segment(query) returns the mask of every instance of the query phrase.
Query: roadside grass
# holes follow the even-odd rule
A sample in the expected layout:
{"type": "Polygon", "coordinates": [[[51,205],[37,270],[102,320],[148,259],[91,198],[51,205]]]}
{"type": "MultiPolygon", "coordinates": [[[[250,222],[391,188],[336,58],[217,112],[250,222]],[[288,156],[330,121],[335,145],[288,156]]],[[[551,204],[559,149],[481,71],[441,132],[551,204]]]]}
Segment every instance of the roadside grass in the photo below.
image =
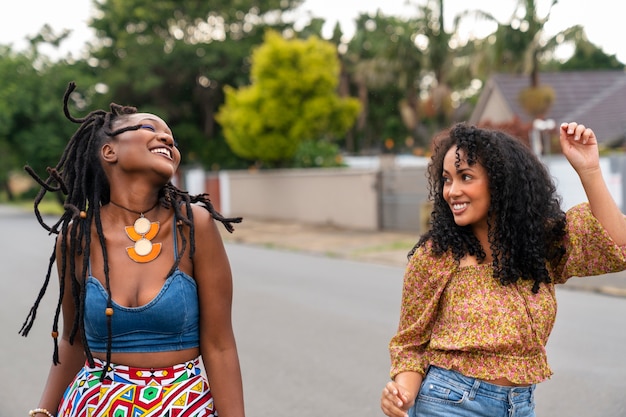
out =
{"type": "MultiPolygon", "coordinates": [[[[0,191],[0,204],[1,204],[18,208],[26,212],[34,213],[34,200],[38,190],[36,189],[30,189],[25,192],[17,196],[11,200],[5,191],[0,191]]],[[[46,194],[43,199],[39,204],[39,209],[42,215],[63,215],[64,210],[61,204],[55,195],[46,194]]]]}
{"type": "Polygon", "coordinates": [[[356,255],[378,252],[406,250],[407,252],[415,245],[415,241],[406,239],[402,239],[404,240],[399,240],[380,245],[372,246],[358,249],[352,252],[356,255]]]}
{"type": "MultiPolygon", "coordinates": [[[[42,215],[62,215],[64,211],[62,206],[55,200],[45,200],[41,201],[38,207],[42,215]]],[[[24,210],[33,212],[34,208],[34,204],[32,200],[18,200],[20,201],[12,202],[8,203],[24,210]]]]}

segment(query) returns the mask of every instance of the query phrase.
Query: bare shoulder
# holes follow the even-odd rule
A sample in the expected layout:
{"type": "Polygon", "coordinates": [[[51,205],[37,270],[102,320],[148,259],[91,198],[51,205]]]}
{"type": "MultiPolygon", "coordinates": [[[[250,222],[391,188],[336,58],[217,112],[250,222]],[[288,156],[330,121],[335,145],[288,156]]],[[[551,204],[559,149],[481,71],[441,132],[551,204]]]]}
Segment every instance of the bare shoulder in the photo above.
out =
{"type": "Polygon", "coordinates": [[[222,238],[218,227],[221,227],[211,214],[205,207],[198,205],[191,205],[193,216],[195,251],[192,257],[193,263],[195,281],[200,285],[209,282],[214,286],[218,282],[222,285],[229,285],[230,279],[230,266],[222,238]]]}
{"type": "Polygon", "coordinates": [[[74,222],[70,222],[67,227],[65,231],[62,230],[58,232],[55,243],[57,256],[59,256],[64,250],[66,251],[68,250],[64,248],[69,248],[71,241],[72,232],[76,225],[74,222]]]}
{"type": "Polygon", "coordinates": [[[194,203],[191,207],[193,217],[193,221],[196,240],[197,242],[201,242],[203,240],[211,240],[218,239],[221,243],[221,236],[217,227],[217,223],[210,212],[204,207],[194,203]]]}
{"type": "MultiPolygon", "coordinates": [[[[76,223],[70,222],[66,230],[59,231],[56,237],[55,244],[55,254],[57,267],[60,281],[62,279],[69,280],[71,276],[69,272],[70,258],[74,257],[75,266],[82,265],[83,260],[82,251],[72,245],[72,238],[74,229],[78,227],[76,223]],[[64,268],[65,265],[65,276],[63,276],[61,272],[64,268]]],[[[73,244],[77,244],[76,239],[73,244]]]]}

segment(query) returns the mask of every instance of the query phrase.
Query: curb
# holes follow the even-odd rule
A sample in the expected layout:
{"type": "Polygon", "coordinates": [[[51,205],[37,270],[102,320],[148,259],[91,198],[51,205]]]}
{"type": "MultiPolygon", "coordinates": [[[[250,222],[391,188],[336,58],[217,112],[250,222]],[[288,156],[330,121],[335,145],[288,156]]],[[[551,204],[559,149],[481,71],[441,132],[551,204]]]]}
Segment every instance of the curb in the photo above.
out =
{"type": "Polygon", "coordinates": [[[626,298],[626,288],[622,288],[607,286],[601,286],[593,287],[595,286],[573,285],[569,285],[565,284],[564,286],[561,286],[561,288],[572,291],[588,292],[603,295],[621,298],[626,298]]]}
{"type": "MultiPolygon", "coordinates": [[[[363,232],[332,227],[318,227],[290,222],[276,222],[251,219],[246,224],[238,225],[235,234],[230,234],[219,227],[224,243],[243,244],[277,250],[290,251],[327,257],[401,268],[405,268],[407,264],[407,253],[418,238],[412,233],[387,231],[363,232]]],[[[596,277],[582,281],[571,280],[557,288],[598,294],[626,299],[626,271],[616,276],[596,277]],[[594,285],[588,285],[595,280],[600,280],[594,285]]],[[[14,206],[0,204],[0,216],[32,215],[28,210],[14,206]]]]}

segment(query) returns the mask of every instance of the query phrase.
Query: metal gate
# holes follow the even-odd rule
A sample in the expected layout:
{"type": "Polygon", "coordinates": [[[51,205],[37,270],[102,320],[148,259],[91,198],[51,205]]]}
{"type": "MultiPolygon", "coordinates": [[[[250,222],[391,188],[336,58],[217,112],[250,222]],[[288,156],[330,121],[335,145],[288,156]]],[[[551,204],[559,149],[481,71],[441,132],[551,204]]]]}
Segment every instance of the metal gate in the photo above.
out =
{"type": "Polygon", "coordinates": [[[387,230],[415,231],[422,234],[427,229],[427,222],[430,215],[430,204],[428,200],[428,193],[426,173],[426,167],[394,167],[385,169],[380,172],[380,221],[380,229],[387,230]]]}
{"type": "MultiPolygon", "coordinates": [[[[431,209],[431,205],[428,198],[426,167],[398,167],[393,165],[384,167],[379,173],[380,229],[389,230],[415,231],[421,234],[427,230],[431,209]]],[[[563,155],[554,155],[542,158],[555,180],[557,191],[564,199],[564,210],[569,209],[573,204],[588,200],[577,176],[563,155]]],[[[601,165],[610,192],[622,211],[626,211],[626,154],[614,154],[607,157],[601,157],[601,165]]]]}

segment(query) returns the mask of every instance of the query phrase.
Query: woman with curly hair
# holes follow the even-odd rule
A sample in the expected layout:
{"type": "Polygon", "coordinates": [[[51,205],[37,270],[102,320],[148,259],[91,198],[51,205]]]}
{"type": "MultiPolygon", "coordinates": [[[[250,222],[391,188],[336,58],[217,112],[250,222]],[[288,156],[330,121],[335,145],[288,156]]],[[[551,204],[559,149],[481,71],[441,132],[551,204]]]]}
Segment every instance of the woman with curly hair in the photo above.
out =
{"type": "Polygon", "coordinates": [[[41,225],[57,237],[44,285],[21,330],[25,337],[30,330],[56,261],[58,270],[60,291],[52,332],[54,347],[53,363],[39,405],[28,413],[32,416],[215,416],[244,417],[244,408],[240,367],[231,321],[232,281],[230,266],[215,220],[222,223],[229,232],[242,218],[225,218],[216,211],[206,195],[192,196],[171,184],[182,157],[169,127],[158,115],[137,112],[137,108],[112,104],[109,111],[97,110],[80,119],[70,116],[68,104],[76,85],[70,83],[64,97],[64,113],[69,120],[80,125],[68,143],[56,167],[49,168],[46,180],[26,168],[42,187],[35,201],[35,212],[41,225]],[[63,194],[65,211],[56,224],[49,226],[43,220],[38,207],[47,191],[63,194]],[[62,332],[58,332],[59,316],[63,319],[62,332]]]}
{"type": "Polygon", "coordinates": [[[422,236],[410,254],[404,280],[399,328],[389,344],[391,360],[390,380],[381,395],[381,408],[388,417],[417,416],[534,416],[534,391],[536,384],[551,377],[545,347],[556,317],[555,285],[564,283],[572,276],[592,276],[626,269],[626,221],[608,190],[600,169],[598,147],[594,132],[582,124],[565,123],[560,126],[560,141],[563,153],[579,176],[589,201],[563,212],[549,171],[524,144],[502,132],[458,124],[437,138],[428,171],[430,197],[434,204],[430,230],[422,236]]]}

